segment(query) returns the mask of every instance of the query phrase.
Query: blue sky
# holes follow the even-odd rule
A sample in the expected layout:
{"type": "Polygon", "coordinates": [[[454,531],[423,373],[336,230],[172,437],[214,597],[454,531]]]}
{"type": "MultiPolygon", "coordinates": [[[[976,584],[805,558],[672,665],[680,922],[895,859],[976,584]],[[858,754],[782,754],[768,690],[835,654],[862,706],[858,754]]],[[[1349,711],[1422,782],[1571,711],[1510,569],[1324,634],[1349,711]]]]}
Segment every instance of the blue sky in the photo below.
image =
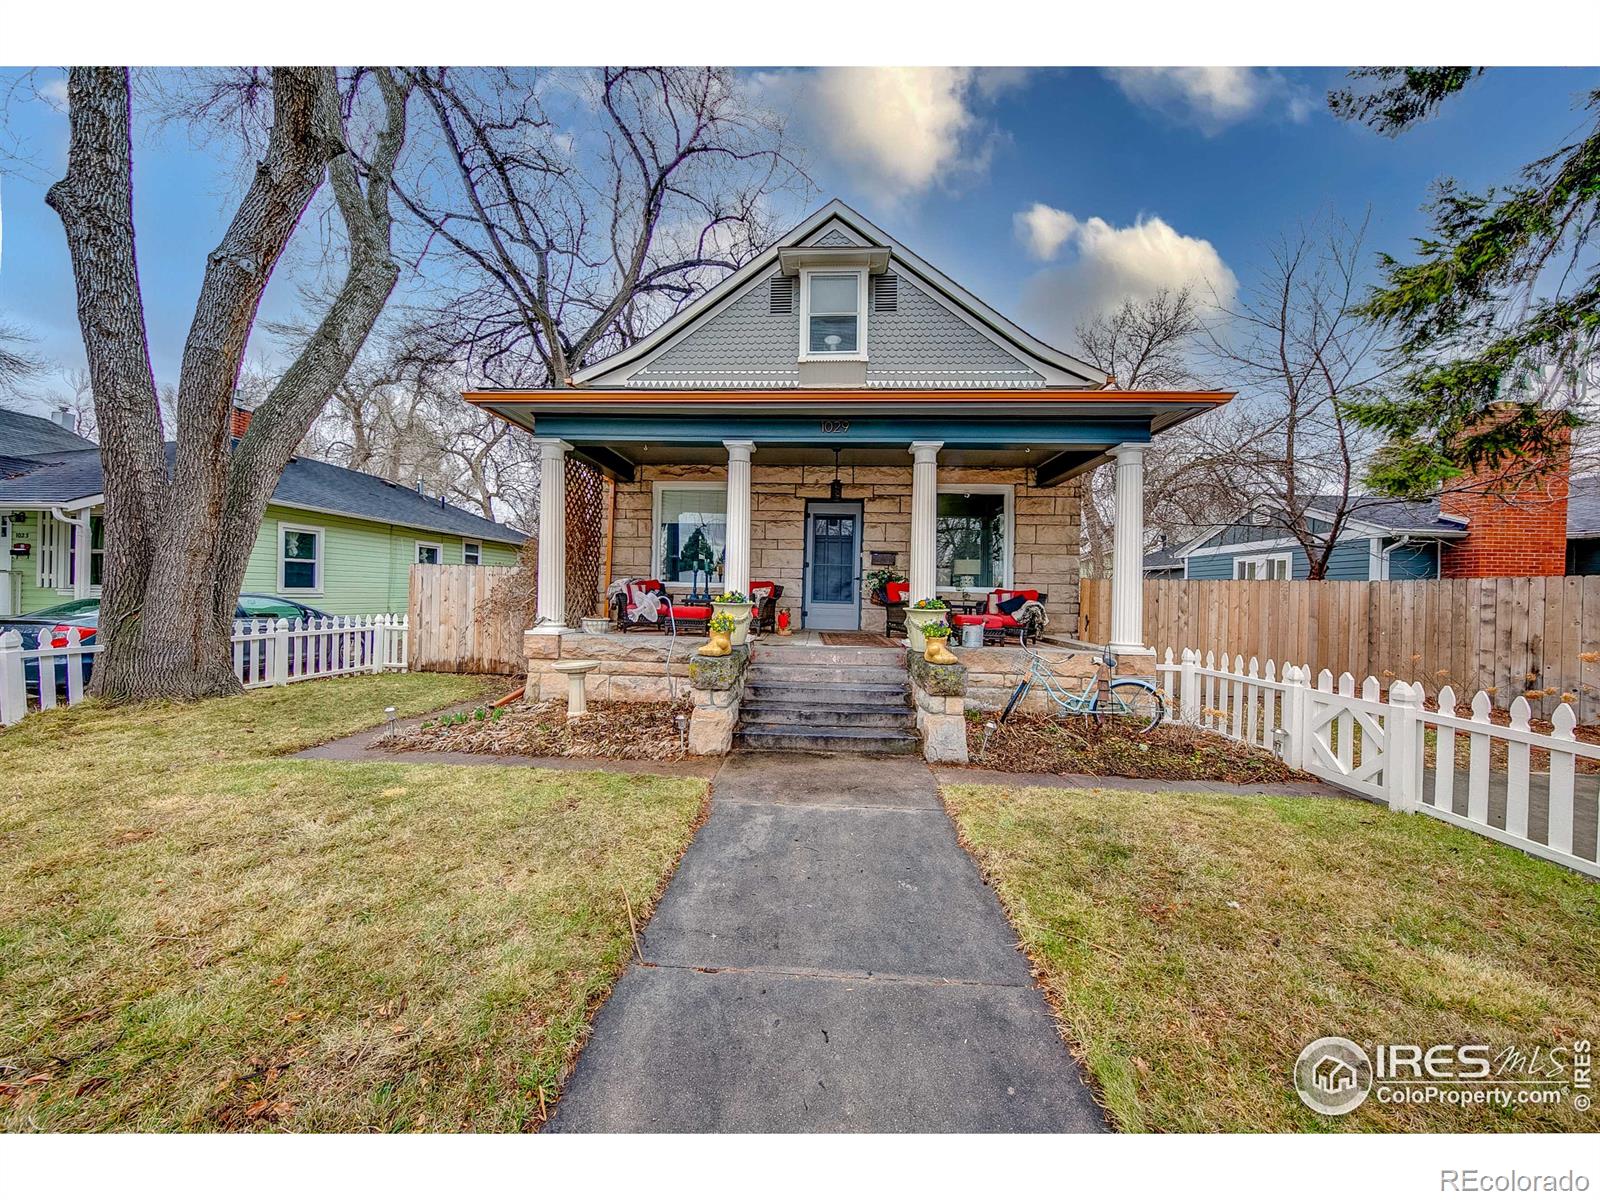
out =
{"type": "MultiPolygon", "coordinates": [[[[837,194],[999,308],[1070,351],[1072,320],[1123,295],[1189,281],[1226,290],[1261,264],[1269,239],[1322,212],[1356,221],[1370,208],[1369,247],[1403,255],[1424,224],[1419,209],[1433,180],[1446,173],[1473,187],[1500,181],[1580,126],[1580,95],[1600,82],[1595,70],[1493,70],[1430,122],[1394,140],[1332,118],[1323,98],[1344,76],[1335,70],[904,70],[842,69],[747,73],[757,97],[787,110],[817,186],[816,203],[837,194]]],[[[194,147],[184,132],[142,135],[136,147],[138,246],[158,382],[173,380],[205,256],[221,235],[237,186],[220,153],[194,147]]],[[[68,369],[82,366],[70,274],[59,221],[43,202],[44,190],[65,166],[66,118],[48,100],[14,98],[4,112],[4,149],[24,158],[4,163],[0,315],[39,338],[37,349],[68,369]]],[[[281,320],[299,314],[293,280],[286,271],[270,288],[263,315],[281,320]]],[[[34,79],[46,95],[60,88],[60,71],[40,71],[34,79]]]]}

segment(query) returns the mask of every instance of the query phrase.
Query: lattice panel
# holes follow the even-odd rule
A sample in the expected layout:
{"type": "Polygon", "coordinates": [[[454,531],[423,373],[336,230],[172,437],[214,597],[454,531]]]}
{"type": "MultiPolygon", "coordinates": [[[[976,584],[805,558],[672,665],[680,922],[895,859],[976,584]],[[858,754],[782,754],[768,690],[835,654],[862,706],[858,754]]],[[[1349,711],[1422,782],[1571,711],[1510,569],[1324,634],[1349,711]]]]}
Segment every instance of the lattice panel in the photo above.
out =
{"type": "Polygon", "coordinates": [[[601,578],[604,550],[606,489],[602,475],[586,464],[569,457],[566,464],[566,532],[567,624],[575,629],[583,617],[595,615],[599,611],[601,578]]]}

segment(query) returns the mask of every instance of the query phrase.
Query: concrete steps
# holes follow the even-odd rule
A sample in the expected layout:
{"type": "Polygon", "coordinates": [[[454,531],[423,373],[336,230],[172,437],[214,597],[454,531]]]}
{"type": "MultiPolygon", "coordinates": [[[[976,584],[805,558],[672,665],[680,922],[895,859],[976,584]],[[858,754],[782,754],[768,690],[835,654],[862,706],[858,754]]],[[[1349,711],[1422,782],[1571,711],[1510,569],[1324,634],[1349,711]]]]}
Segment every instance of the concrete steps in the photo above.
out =
{"type": "Polygon", "coordinates": [[[909,754],[920,753],[921,745],[911,706],[902,650],[890,648],[762,647],[747,673],[737,745],[752,750],[909,754]]]}

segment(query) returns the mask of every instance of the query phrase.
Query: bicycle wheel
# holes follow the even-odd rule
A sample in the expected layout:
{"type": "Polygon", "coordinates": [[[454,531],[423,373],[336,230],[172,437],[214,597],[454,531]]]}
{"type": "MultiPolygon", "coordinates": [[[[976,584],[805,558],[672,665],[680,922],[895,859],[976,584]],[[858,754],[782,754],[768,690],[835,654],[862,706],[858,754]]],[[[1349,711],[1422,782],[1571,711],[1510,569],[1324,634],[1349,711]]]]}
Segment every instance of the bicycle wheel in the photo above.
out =
{"type": "Polygon", "coordinates": [[[1164,704],[1158,692],[1151,684],[1136,680],[1122,680],[1110,685],[1104,696],[1096,695],[1093,711],[1094,718],[1108,731],[1130,735],[1147,733],[1156,728],[1165,716],[1164,704]]]}
{"type": "Polygon", "coordinates": [[[998,719],[998,723],[1004,723],[1026,696],[1031,687],[1031,679],[1024,678],[1017,686],[998,719]]]}

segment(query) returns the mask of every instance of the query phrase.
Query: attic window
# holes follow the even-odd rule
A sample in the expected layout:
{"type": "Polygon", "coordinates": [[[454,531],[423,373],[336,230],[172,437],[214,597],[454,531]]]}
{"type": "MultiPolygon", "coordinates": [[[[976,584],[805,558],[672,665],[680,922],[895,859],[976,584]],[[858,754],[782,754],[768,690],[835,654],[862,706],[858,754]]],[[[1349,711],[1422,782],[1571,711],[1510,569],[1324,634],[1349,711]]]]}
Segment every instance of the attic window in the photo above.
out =
{"type": "Polygon", "coordinates": [[[866,306],[866,270],[846,272],[805,271],[802,275],[804,282],[803,298],[806,311],[801,348],[803,357],[860,356],[864,339],[864,310],[866,306]]]}
{"type": "Polygon", "coordinates": [[[792,277],[776,276],[769,283],[769,314],[793,314],[796,279],[792,277]]]}
{"type": "Polygon", "coordinates": [[[890,272],[880,275],[871,277],[869,282],[870,294],[870,312],[889,313],[897,312],[898,298],[898,277],[890,272]]]}

